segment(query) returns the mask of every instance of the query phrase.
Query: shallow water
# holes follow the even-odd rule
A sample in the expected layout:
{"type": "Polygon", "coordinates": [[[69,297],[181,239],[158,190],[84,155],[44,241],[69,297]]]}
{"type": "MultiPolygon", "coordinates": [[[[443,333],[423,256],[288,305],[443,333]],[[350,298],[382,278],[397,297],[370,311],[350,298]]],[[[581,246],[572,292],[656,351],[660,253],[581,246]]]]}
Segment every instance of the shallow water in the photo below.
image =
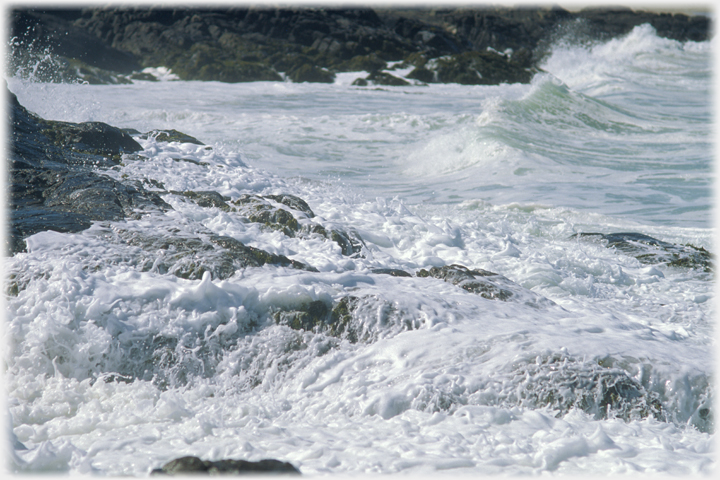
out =
{"type": "Polygon", "coordinates": [[[360,88],[349,85],[360,73],[341,74],[334,85],[278,83],[229,84],[173,81],[116,86],[56,85],[7,80],[22,105],[46,118],[76,122],[93,120],[143,131],[173,127],[213,147],[140,140],[146,160],[126,158],[122,167],[107,173],[118,178],[154,180],[169,190],[212,190],[236,200],[242,194],[292,194],[305,199],[316,215],[302,222],[355,231],[365,241],[361,256],[345,257],[337,244],[319,236],[291,237],[216,208],[201,207],[176,195],[163,195],[174,211],[127,222],[102,222],[79,234],[39,233],[28,239],[28,252],[14,256],[8,267],[20,292],[8,298],[7,351],[8,406],[18,443],[12,467],[15,471],[144,475],[175,457],[190,454],[205,458],[282,459],[306,473],[570,473],[709,473],[714,465],[712,412],[713,274],[697,269],[640,262],[634,255],[571,236],[581,232],[639,232],[673,244],[712,248],[711,42],[681,43],[658,38],[649,27],[638,27],[625,38],[591,46],[560,42],[530,85],[470,86],[448,85],[360,88]],[[191,236],[208,231],[309,264],[317,273],[277,267],[247,268],[226,279],[186,280],[146,266],[143,252],[119,239],[125,234],[191,236]],[[274,313],[317,301],[332,305],[349,297],[358,299],[354,317],[361,341],[294,329],[272,322],[274,313]],[[372,274],[372,268],[394,268],[411,272],[451,264],[500,273],[512,295],[508,301],[485,298],[438,279],[372,274]],[[613,392],[627,401],[610,402],[613,392]]]}

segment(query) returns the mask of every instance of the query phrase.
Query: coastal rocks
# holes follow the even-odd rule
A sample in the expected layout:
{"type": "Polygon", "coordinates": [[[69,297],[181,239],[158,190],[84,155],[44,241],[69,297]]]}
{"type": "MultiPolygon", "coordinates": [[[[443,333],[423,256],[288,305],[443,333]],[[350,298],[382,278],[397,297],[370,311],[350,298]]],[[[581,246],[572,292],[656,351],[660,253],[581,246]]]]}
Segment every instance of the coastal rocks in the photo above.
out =
{"type": "Polygon", "coordinates": [[[589,40],[603,39],[628,33],[635,26],[649,22],[661,36],[678,40],[704,41],[710,37],[709,17],[649,13],[619,8],[587,9],[572,13],[561,8],[394,9],[346,8],[115,8],[49,9],[18,8],[11,10],[10,29],[14,42],[10,64],[12,73],[24,70],[48,81],[86,81],[90,83],[119,83],[142,77],[139,71],[147,67],[167,67],[182,80],[210,80],[226,82],[281,81],[284,77],[295,82],[332,82],[336,72],[357,71],[376,72],[386,68],[386,62],[403,60],[413,55],[421,55],[428,59],[454,57],[450,65],[441,65],[442,75],[431,77],[422,68],[409,77],[425,82],[476,84],[479,71],[484,84],[526,82],[545,54],[550,43],[570,28],[589,40]],[[491,56],[473,55],[471,59],[461,56],[468,53],[485,54],[489,52],[506,52],[495,56],[509,55],[505,62],[491,56]]]}
{"type": "Polygon", "coordinates": [[[267,459],[256,462],[229,459],[214,461],[201,460],[200,458],[192,456],[185,456],[171,461],[167,463],[160,468],[152,471],[150,475],[174,475],[181,474],[185,475],[192,474],[196,475],[200,474],[215,475],[241,475],[246,474],[250,475],[269,474],[278,475],[283,474],[300,475],[300,473],[292,464],[272,459],[267,459]]]}
{"type": "Polygon", "coordinates": [[[708,272],[713,272],[713,257],[706,249],[689,244],[683,245],[671,244],[640,233],[626,232],[606,234],[587,232],[575,234],[571,237],[587,240],[600,242],[609,248],[613,248],[634,257],[644,264],[665,264],[672,267],[696,268],[708,272]]]}
{"type": "Polygon", "coordinates": [[[351,295],[346,295],[329,305],[321,300],[302,303],[288,308],[278,309],[270,314],[275,324],[288,326],[292,329],[323,334],[348,340],[350,343],[369,342],[376,340],[380,337],[394,334],[404,330],[412,330],[420,327],[422,321],[409,315],[393,303],[375,295],[365,295],[360,297],[351,295]]]}
{"type": "Polygon", "coordinates": [[[231,197],[225,197],[214,191],[188,191],[180,192],[171,190],[170,193],[183,196],[193,201],[199,206],[208,208],[212,206],[224,211],[231,211],[231,207],[226,203],[231,197]]]}
{"type": "Polygon", "coordinates": [[[93,155],[110,156],[119,161],[119,156],[123,153],[130,153],[142,150],[141,146],[124,131],[101,122],[88,122],[77,124],[54,121],[44,121],[42,132],[51,142],[61,148],[69,148],[77,152],[93,155]]]}
{"type": "Polygon", "coordinates": [[[282,81],[280,75],[272,68],[258,61],[247,61],[247,56],[212,45],[202,44],[194,44],[190,50],[176,53],[171,67],[172,71],[182,79],[188,80],[217,81],[228,83],[263,81],[282,81]]]}
{"type": "Polygon", "coordinates": [[[16,96],[6,89],[9,103],[9,114],[12,127],[12,150],[14,161],[34,166],[112,166],[118,163],[122,154],[143,150],[138,143],[122,130],[100,122],[73,123],[45,120],[33,114],[20,105],[16,96]]]}
{"type": "Polygon", "coordinates": [[[409,78],[415,78],[424,82],[455,83],[466,85],[496,85],[502,83],[528,83],[534,74],[533,70],[528,69],[521,63],[513,60],[513,57],[491,51],[481,52],[472,51],[456,54],[446,57],[442,57],[429,61],[423,67],[417,68],[409,74],[409,78]]]}
{"type": "Polygon", "coordinates": [[[98,122],[79,124],[44,120],[32,114],[19,104],[14,94],[6,91],[10,101],[11,131],[12,146],[10,153],[10,230],[8,250],[13,254],[25,250],[24,238],[41,231],[77,232],[88,228],[93,221],[106,220],[118,220],[137,216],[143,211],[171,209],[157,194],[147,191],[139,184],[127,184],[87,169],[91,166],[110,166],[117,163],[123,153],[141,150],[140,146],[129,136],[117,128],[98,122]]]}
{"type": "Polygon", "coordinates": [[[290,237],[294,237],[300,227],[297,219],[286,209],[275,207],[260,196],[251,194],[242,194],[239,198],[231,202],[236,208],[234,210],[244,215],[249,222],[259,223],[270,229],[278,230],[290,237]]]}
{"type": "Polygon", "coordinates": [[[364,79],[358,79],[353,82],[353,85],[360,86],[367,86],[369,82],[374,85],[393,86],[406,86],[411,84],[403,79],[392,75],[386,72],[381,72],[374,72],[364,79]]]}
{"type": "Polygon", "coordinates": [[[238,270],[250,267],[261,267],[265,265],[272,265],[312,271],[317,270],[305,264],[280,255],[273,254],[258,248],[248,246],[231,237],[215,235],[210,232],[196,232],[193,236],[181,235],[172,235],[171,231],[163,235],[149,235],[138,231],[115,228],[112,233],[108,232],[104,237],[114,243],[121,243],[140,248],[136,262],[141,271],[150,271],[162,274],[171,274],[181,278],[196,280],[202,279],[204,274],[209,271],[214,279],[225,279],[230,277],[238,270]]]}
{"type": "MultiPolygon", "coordinates": [[[[60,10],[18,9],[12,12],[12,31],[10,37],[14,39],[14,44],[32,48],[36,52],[51,53],[61,58],[75,59],[82,64],[92,68],[124,74],[129,74],[139,69],[140,65],[135,57],[131,54],[113,47],[102,41],[98,41],[96,36],[81,26],[76,26],[69,20],[80,14],[80,10],[60,10]]],[[[17,53],[28,53],[21,49],[17,53]]]]}
{"type": "Polygon", "coordinates": [[[198,145],[205,145],[201,141],[191,136],[173,129],[166,129],[164,130],[153,130],[140,135],[141,139],[153,138],[159,142],[167,142],[190,143],[198,145]]]}
{"type": "Polygon", "coordinates": [[[502,276],[488,271],[477,269],[471,270],[463,266],[454,264],[454,265],[439,267],[433,267],[428,270],[422,269],[417,272],[417,277],[432,277],[440,279],[457,286],[471,293],[475,293],[485,298],[506,301],[513,297],[513,292],[499,285],[513,282],[502,276]]]}
{"type": "Polygon", "coordinates": [[[355,232],[351,230],[326,229],[323,225],[308,221],[308,219],[316,217],[305,201],[293,195],[285,194],[264,196],[249,194],[242,194],[239,198],[231,202],[235,206],[232,211],[242,214],[248,222],[258,223],[270,229],[280,231],[289,237],[306,236],[316,234],[321,235],[339,245],[343,255],[354,257],[360,256],[365,245],[361,237],[355,232]],[[290,209],[282,208],[267,201],[271,200],[290,209]]]}
{"type": "Polygon", "coordinates": [[[662,420],[663,410],[660,396],[656,392],[650,391],[620,368],[607,367],[596,363],[586,363],[559,355],[539,356],[536,361],[519,365],[513,373],[514,381],[518,383],[517,393],[518,399],[510,398],[512,404],[517,401],[532,408],[549,407],[556,411],[556,416],[562,416],[570,410],[576,408],[590,414],[597,420],[611,417],[620,418],[625,421],[638,420],[650,417],[662,420]]]}
{"type": "Polygon", "coordinates": [[[312,83],[333,83],[335,79],[335,74],[325,69],[308,64],[304,64],[296,69],[292,70],[287,73],[287,77],[296,83],[303,83],[307,82],[312,83]]]}

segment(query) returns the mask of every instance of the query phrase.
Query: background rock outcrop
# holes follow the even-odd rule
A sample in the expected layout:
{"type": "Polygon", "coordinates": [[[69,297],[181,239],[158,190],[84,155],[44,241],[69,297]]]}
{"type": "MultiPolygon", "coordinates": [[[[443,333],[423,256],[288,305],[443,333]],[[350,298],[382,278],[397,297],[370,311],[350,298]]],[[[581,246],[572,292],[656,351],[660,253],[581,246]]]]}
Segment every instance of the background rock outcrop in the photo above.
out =
{"type": "Polygon", "coordinates": [[[635,26],[648,23],[663,37],[679,40],[703,41],[710,37],[710,17],[642,12],[620,7],[588,9],[573,13],[561,8],[450,8],[446,9],[338,8],[283,8],[245,7],[239,8],[92,7],[88,8],[13,8],[10,13],[10,32],[13,39],[10,69],[15,72],[32,67],[33,74],[45,81],[85,81],[89,83],[125,83],[135,80],[153,80],[152,73],[139,71],[149,67],[167,67],[182,80],[212,80],[232,83],[254,81],[333,82],[337,72],[364,70],[378,77],[374,84],[397,85],[402,83],[385,81],[377,72],[386,68],[388,62],[401,62],[415,65],[419,55],[426,60],[441,59],[432,75],[421,69],[411,77],[423,82],[485,84],[528,82],[553,39],[569,33],[588,39],[603,39],[628,33],[635,26]]]}

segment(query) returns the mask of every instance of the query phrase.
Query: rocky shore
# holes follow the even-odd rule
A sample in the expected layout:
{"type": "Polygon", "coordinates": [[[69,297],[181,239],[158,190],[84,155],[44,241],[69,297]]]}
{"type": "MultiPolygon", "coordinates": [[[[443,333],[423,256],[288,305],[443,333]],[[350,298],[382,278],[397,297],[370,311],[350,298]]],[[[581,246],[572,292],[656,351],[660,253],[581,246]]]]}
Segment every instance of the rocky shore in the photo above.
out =
{"type": "Polygon", "coordinates": [[[634,26],[649,23],[660,36],[678,40],[706,41],[712,33],[709,17],[639,11],[620,7],[585,9],[574,13],[560,8],[449,8],[445,9],[339,8],[172,8],[156,7],[30,8],[15,7],[10,11],[11,56],[10,73],[21,75],[29,69],[41,81],[81,81],[95,84],[122,83],[157,80],[152,68],[167,67],[180,79],[231,82],[267,81],[332,82],[338,72],[368,72],[356,80],[357,85],[398,85],[432,83],[489,84],[529,82],[552,41],[566,34],[587,42],[627,34],[634,26]],[[399,68],[412,70],[403,78],[392,73],[399,68]]]}

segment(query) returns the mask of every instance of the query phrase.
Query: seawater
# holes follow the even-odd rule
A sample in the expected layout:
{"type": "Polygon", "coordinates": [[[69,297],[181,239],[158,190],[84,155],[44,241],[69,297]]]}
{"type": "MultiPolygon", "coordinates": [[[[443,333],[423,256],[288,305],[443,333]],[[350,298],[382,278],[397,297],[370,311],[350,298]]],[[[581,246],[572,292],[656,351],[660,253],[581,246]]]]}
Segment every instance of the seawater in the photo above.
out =
{"type": "Polygon", "coordinates": [[[7,271],[23,283],[17,296],[8,296],[5,360],[13,471],[142,475],[181,455],[195,455],[209,460],[277,458],[294,464],[304,473],[491,473],[530,474],[709,473],[714,468],[713,385],[714,308],[712,274],[693,269],[644,264],[622,252],[572,237],[577,232],[640,232],[676,244],[691,244],[713,251],[712,42],[680,42],[659,38],[649,26],[640,26],[624,37],[599,43],[558,41],[530,85],[363,87],[350,85],[361,73],[342,73],[332,85],[262,82],[243,84],[172,81],[111,86],[40,84],[13,77],[7,82],[22,104],[44,118],[74,122],[98,121],[142,131],[172,128],[194,136],[209,146],[140,140],[146,161],[127,159],[119,170],[106,172],[126,181],[151,179],[171,190],[213,190],[235,199],[243,193],[296,195],[307,201],[320,223],[356,231],[366,244],[362,257],[343,257],[337,245],[321,238],[297,239],[244,222],[237,215],[165,195],[172,212],[119,223],[101,222],[78,234],[40,233],[28,238],[28,251],[7,260],[7,271]],[[272,267],[248,268],[227,279],[186,280],[137,267],[138,249],[112,241],[119,229],[192,235],[199,227],[314,266],[318,273],[272,267]],[[621,412],[558,407],[568,388],[607,371],[623,372],[662,402],[662,417],[623,416],[621,412]],[[268,311],[316,300],[333,301],[348,295],[363,299],[362,317],[369,339],[358,343],[272,324],[268,311]],[[497,272],[527,290],[510,302],[486,299],[436,279],[371,275],[373,268],[397,268],[410,272],[450,263],[497,272]],[[123,375],[143,367],[146,375],[123,375]]]}

